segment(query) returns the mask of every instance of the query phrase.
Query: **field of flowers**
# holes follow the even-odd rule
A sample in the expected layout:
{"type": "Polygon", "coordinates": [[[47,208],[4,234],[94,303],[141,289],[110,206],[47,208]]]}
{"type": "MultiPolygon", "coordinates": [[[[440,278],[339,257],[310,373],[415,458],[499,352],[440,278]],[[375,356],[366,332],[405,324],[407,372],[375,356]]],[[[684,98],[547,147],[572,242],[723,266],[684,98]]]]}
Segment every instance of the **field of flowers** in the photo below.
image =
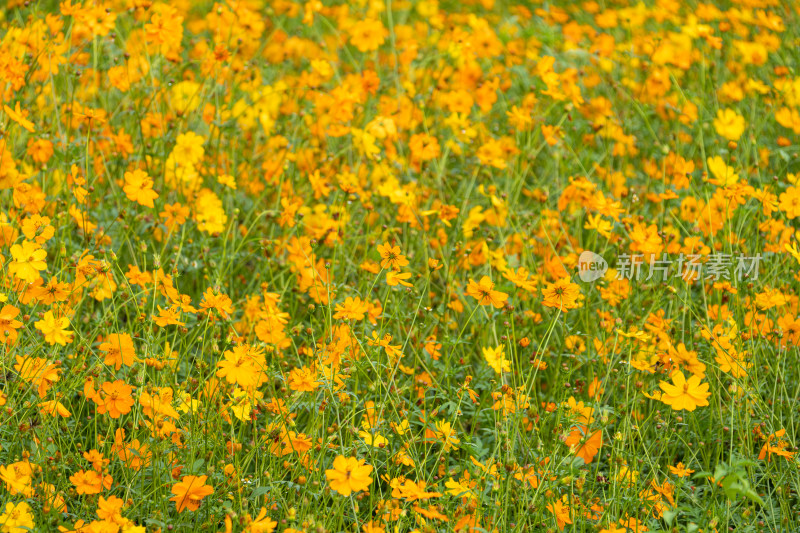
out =
{"type": "Polygon", "coordinates": [[[6,0],[0,15],[0,532],[445,532],[800,532],[800,184],[800,5],[790,0],[217,0],[6,0]]]}

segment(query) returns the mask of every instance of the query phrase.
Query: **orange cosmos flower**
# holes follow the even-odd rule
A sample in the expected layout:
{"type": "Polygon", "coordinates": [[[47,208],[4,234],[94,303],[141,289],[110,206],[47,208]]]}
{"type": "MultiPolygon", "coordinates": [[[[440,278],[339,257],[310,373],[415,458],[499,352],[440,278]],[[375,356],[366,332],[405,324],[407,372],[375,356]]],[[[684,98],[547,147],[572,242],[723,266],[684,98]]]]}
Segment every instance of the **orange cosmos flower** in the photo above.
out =
{"type": "Polygon", "coordinates": [[[715,129],[719,135],[731,141],[737,141],[743,133],[746,125],[744,117],[734,110],[729,109],[719,110],[713,122],[715,129]]]}
{"type": "Polygon", "coordinates": [[[388,271],[386,277],[386,281],[389,286],[396,286],[399,284],[406,287],[412,287],[413,285],[404,280],[408,279],[413,275],[408,272],[402,273],[398,271],[388,271]]]}
{"type": "Polygon", "coordinates": [[[53,416],[70,417],[71,413],[60,401],[56,400],[49,401],[40,402],[39,406],[42,414],[53,416]]]}
{"type": "Polygon", "coordinates": [[[263,370],[266,364],[263,353],[257,350],[251,350],[249,346],[245,345],[239,345],[230,350],[226,350],[223,354],[223,359],[216,365],[220,368],[216,373],[217,377],[224,378],[230,383],[235,383],[244,388],[250,388],[258,385],[261,379],[263,370]]]}
{"type": "Polygon", "coordinates": [[[205,484],[208,476],[194,476],[191,475],[182,477],[181,481],[173,486],[171,492],[176,495],[169,500],[176,502],[176,508],[179,513],[188,508],[191,511],[196,511],[199,507],[202,499],[214,492],[213,488],[205,484]]]}
{"type": "Polygon", "coordinates": [[[72,342],[74,332],[67,330],[69,323],[69,319],[65,317],[56,318],[52,311],[47,311],[41,320],[35,322],[34,326],[43,333],[46,342],[51,345],[56,344],[64,346],[68,343],[72,342]]]}
{"type": "Polygon", "coordinates": [[[45,270],[47,267],[45,260],[47,253],[40,245],[35,242],[25,240],[20,244],[13,245],[10,250],[13,260],[9,265],[9,273],[13,275],[18,279],[25,282],[31,283],[39,278],[39,271],[45,270]]]}
{"type": "Polygon", "coordinates": [[[701,378],[696,375],[692,375],[688,381],[680,370],[675,370],[671,375],[672,384],[661,380],[659,385],[663,392],[661,400],[664,403],[671,406],[673,410],[678,410],[685,409],[689,411],[694,411],[697,406],[705,406],[709,405],[707,399],[711,394],[708,390],[710,385],[707,383],[700,384],[701,378]]]}
{"type": "MultiPolygon", "coordinates": [[[[263,506],[256,517],[252,518],[250,514],[247,514],[246,521],[249,525],[247,531],[254,533],[272,533],[278,525],[277,521],[271,519],[267,514],[267,509],[263,506]]],[[[285,528],[284,532],[287,531],[285,528]]]]}
{"type": "Polygon", "coordinates": [[[420,133],[412,136],[409,141],[408,145],[414,158],[421,161],[427,161],[435,158],[440,155],[440,146],[437,138],[425,133],[420,133]]]}
{"type": "Polygon", "coordinates": [[[367,304],[358,297],[347,297],[343,303],[335,306],[336,313],[333,316],[334,319],[346,319],[359,321],[364,319],[369,308],[368,308],[367,304]]]}
{"type": "Polygon", "coordinates": [[[182,326],[186,324],[180,321],[180,310],[178,306],[173,306],[166,309],[161,308],[161,306],[157,306],[160,315],[153,315],[152,318],[159,327],[165,327],[169,325],[177,325],[182,326]]]}
{"type": "Polygon", "coordinates": [[[92,397],[93,401],[97,404],[97,414],[103,414],[107,413],[113,418],[118,418],[123,414],[130,412],[134,402],[132,396],[133,388],[120,379],[115,381],[103,383],[100,390],[97,394],[92,397]]]}
{"type": "Polygon", "coordinates": [[[295,391],[304,392],[312,392],[319,387],[319,383],[317,380],[317,374],[316,369],[313,367],[306,367],[296,368],[291,371],[289,375],[288,382],[290,388],[295,391]]]}
{"type": "Polygon", "coordinates": [[[99,473],[93,470],[86,471],[81,470],[70,477],[70,481],[75,485],[77,494],[100,494],[104,489],[109,490],[114,479],[109,475],[103,476],[99,473]]]}
{"type": "Polygon", "coordinates": [[[13,368],[19,373],[19,377],[27,382],[31,383],[35,386],[40,397],[44,398],[55,382],[59,381],[61,370],[58,363],[49,363],[46,359],[38,357],[23,356],[16,356],[16,363],[13,368]]]}
{"type": "Polygon", "coordinates": [[[792,445],[783,438],[786,433],[786,429],[781,429],[767,437],[767,442],[763,445],[758,458],[762,461],[765,457],[769,463],[773,454],[789,459],[797,452],[792,452],[785,449],[792,445]]]}
{"type": "Polygon", "coordinates": [[[391,268],[397,270],[404,266],[408,266],[409,262],[402,252],[399,246],[393,246],[388,243],[385,243],[376,247],[381,257],[381,267],[385,269],[391,268]]]}
{"type": "Polygon", "coordinates": [[[555,502],[548,504],[546,508],[553,514],[556,520],[558,528],[561,532],[564,530],[565,525],[572,524],[571,515],[569,507],[562,502],[557,500],[555,502]]]}
{"type": "Polygon", "coordinates": [[[17,330],[22,327],[23,323],[14,318],[20,314],[20,309],[10,305],[4,305],[0,311],[0,342],[7,344],[13,344],[19,336],[17,330]]]}
{"type": "Polygon", "coordinates": [[[7,502],[5,506],[4,511],[0,516],[0,522],[3,532],[20,533],[27,531],[33,531],[36,526],[33,516],[32,510],[26,502],[20,502],[16,504],[12,502],[7,502]]]}
{"type": "Polygon", "coordinates": [[[99,346],[99,349],[106,354],[104,363],[108,365],[114,365],[115,370],[119,370],[123,364],[127,366],[133,365],[135,355],[135,351],[132,339],[129,334],[124,333],[122,334],[113,334],[109,335],[106,341],[99,346]]]}
{"type": "Polygon", "coordinates": [[[483,276],[478,283],[470,279],[466,290],[467,294],[477,299],[480,305],[492,305],[497,308],[502,308],[508,298],[508,294],[494,290],[494,284],[488,276],[483,276]]]}
{"type": "Polygon", "coordinates": [[[578,307],[576,302],[581,293],[578,285],[570,281],[568,277],[558,279],[554,284],[550,284],[541,291],[544,297],[543,306],[556,308],[564,312],[578,307]]]}
{"type": "Polygon", "coordinates": [[[124,176],[125,178],[125,183],[123,190],[129,200],[136,202],[141,205],[152,208],[154,207],[153,201],[160,196],[152,188],[154,183],[151,177],[148,176],[147,173],[139,169],[137,169],[132,172],[126,172],[124,176]]]}
{"type": "Polygon", "coordinates": [[[201,308],[209,310],[216,310],[223,318],[228,319],[229,314],[233,312],[232,305],[232,300],[225,294],[216,292],[210,287],[203,293],[203,300],[200,304],[201,308]]]}
{"type": "Polygon", "coordinates": [[[579,457],[583,459],[586,464],[591,463],[593,459],[597,454],[602,444],[602,431],[598,430],[586,437],[587,427],[582,424],[572,431],[564,442],[568,446],[574,449],[575,454],[579,457]]]}
{"type": "Polygon", "coordinates": [[[7,491],[12,495],[20,494],[26,497],[33,497],[32,480],[35,466],[26,460],[13,463],[6,466],[0,466],[0,481],[2,481],[7,491]]]}
{"type": "Polygon", "coordinates": [[[32,133],[35,131],[33,122],[26,119],[25,113],[21,110],[19,101],[17,102],[14,110],[7,105],[3,106],[5,112],[12,120],[20,125],[28,131],[32,133]]]}
{"type": "Polygon", "coordinates": [[[683,463],[679,462],[675,467],[669,465],[669,469],[671,473],[680,477],[687,477],[691,474],[695,472],[695,470],[687,469],[683,463]]]}
{"type": "Polygon", "coordinates": [[[372,482],[370,475],[374,468],[370,465],[366,465],[364,459],[358,459],[354,457],[345,457],[339,454],[333,462],[333,469],[326,469],[326,477],[331,488],[343,496],[349,496],[351,493],[366,490],[372,482]]]}
{"type": "Polygon", "coordinates": [[[483,356],[489,365],[497,374],[501,374],[504,372],[509,372],[511,369],[509,360],[505,358],[504,347],[505,346],[501,345],[496,348],[482,348],[483,356]]]}
{"type": "Polygon", "coordinates": [[[183,17],[178,15],[178,11],[172,6],[163,5],[162,10],[153,13],[149,23],[144,25],[146,41],[149,43],[153,43],[161,45],[170,42],[176,34],[182,34],[182,27],[183,17]]]}
{"type": "Polygon", "coordinates": [[[372,20],[368,19],[357,22],[350,30],[350,43],[354,45],[360,52],[367,52],[377,50],[384,41],[388,33],[382,23],[378,20],[372,20]]]}
{"type": "Polygon", "coordinates": [[[800,188],[796,187],[788,187],[786,191],[780,194],[780,200],[779,209],[784,212],[789,219],[793,219],[800,216],[800,188]]]}

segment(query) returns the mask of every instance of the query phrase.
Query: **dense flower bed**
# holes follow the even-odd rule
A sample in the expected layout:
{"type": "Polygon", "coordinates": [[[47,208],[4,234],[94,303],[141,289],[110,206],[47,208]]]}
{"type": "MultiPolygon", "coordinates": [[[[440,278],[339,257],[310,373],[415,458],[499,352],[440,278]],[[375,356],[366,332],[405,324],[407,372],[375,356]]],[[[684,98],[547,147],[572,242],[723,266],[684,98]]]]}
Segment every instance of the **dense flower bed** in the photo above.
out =
{"type": "Polygon", "coordinates": [[[487,531],[673,532],[796,531],[800,526],[800,479],[796,449],[800,395],[798,265],[800,97],[798,4],[776,0],[535,2],[414,0],[9,1],[0,13],[0,441],[0,532],[73,531],[100,533],[158,531],[316,532],[487,531]]]}

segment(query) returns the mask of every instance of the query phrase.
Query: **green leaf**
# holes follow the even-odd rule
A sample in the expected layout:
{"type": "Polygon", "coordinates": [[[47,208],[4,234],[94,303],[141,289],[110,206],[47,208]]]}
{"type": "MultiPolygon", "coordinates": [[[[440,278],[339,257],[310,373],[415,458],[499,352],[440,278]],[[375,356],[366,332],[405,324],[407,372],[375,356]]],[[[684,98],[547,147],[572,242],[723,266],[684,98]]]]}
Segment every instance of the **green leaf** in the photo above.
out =
{"type": "Polygon", "coordinates": [[[251,494],[251,498],[255,499],[265,495],[269,493],[270,491],[269,487],[260,486],[255,488],[254,488],[251,494]]]}

